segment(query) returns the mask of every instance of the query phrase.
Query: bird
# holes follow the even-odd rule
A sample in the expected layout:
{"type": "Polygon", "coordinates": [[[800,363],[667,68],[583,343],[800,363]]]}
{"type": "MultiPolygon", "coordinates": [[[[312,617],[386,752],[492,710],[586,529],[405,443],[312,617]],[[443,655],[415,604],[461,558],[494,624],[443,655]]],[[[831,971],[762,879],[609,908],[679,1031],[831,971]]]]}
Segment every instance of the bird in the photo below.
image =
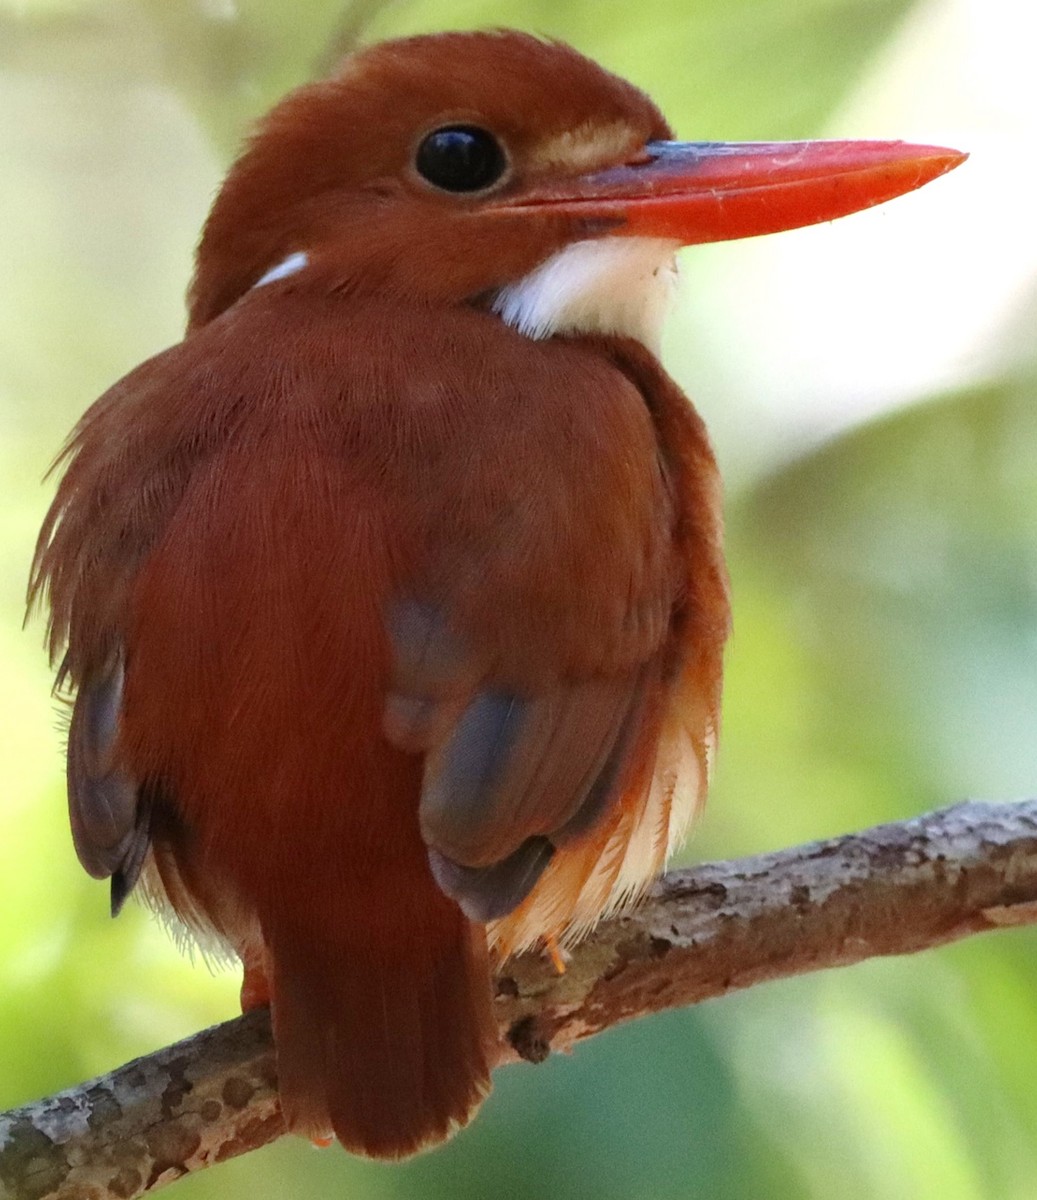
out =
{"type": "Polygon", "coordinates": [[[909,192],[961,163],[958,151],[898,142],[680,143],[649,96],[558,40],[500,30],[420,35],[357,49],[330,76],[293,90],[262,120],[225,178],[200,236],[183,340],[131,370],[85,412],[58,459],[61,480],[38,539],[29,601],[49,606],[48,647],[69,706],[67,781],[72,840],[84,869],[109,883],[113,916],[133,890],[214,954],[241,959],[243,1010],[270,1005],[282,1112],[289,1131],[375,1158],[400,1159],[444,1141],[479,1109],[502,1053],[493,1007],[493,970],[512,953],[568,946],[645,890],[704,803],[719,725],[723,651],[731,623],[717,464],[701,417],[659,362],[661,328],[674,294],[678,248],[823,222],[909,192]]]}

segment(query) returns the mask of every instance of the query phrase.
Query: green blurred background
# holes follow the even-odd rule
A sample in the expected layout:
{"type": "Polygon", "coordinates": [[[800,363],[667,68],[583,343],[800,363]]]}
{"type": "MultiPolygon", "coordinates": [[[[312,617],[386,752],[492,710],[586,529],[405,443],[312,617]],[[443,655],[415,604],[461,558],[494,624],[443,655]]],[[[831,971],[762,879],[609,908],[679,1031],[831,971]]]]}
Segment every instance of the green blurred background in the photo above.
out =
{"type": "MultiPolygon", "coordinates": [[[[330,0],[0,0],[0,523],[0,805],[0,880],[0,1108],[70,1085],[233,1013],[237,980],[184,961],[140,908],[108,921],[105,890],[78,870],[66,830],[60,745],[38,620],[21,632],[22,598],[32,543],[51,490],[39,481],[74,418],[113,378],[178,337],[193,242],[221,173],[248,123],[288,87],[311,76],[363,17],[365,38],[442,28],[510,24],[563,37],[652,92],[685,138],[888,136],[958,145],[974,153],[965,168],[884,210],[776,238],[684,252],[682,301],[667,336],[666,361],[708,418],[726,476],[736,629],[729,656],[725,728],[712,803],[689,854],[725,858],[896,819],[960,799],[1024,796],[1037,788],[1037,411],[1037,237],[1032,216],[1037,115],[1030,0],[409,0],[344,6],[330,0]]],[[[543,1066],[507,1068],[478,1122],[445,1149],[395,1169],[288,1141],[175,1186],[178,1197],[618,1198],[1017,1199],[1037,1197],[1037,939],[1015,930],[926,955],[791,981],[617,1030],[543,1066]]]]}

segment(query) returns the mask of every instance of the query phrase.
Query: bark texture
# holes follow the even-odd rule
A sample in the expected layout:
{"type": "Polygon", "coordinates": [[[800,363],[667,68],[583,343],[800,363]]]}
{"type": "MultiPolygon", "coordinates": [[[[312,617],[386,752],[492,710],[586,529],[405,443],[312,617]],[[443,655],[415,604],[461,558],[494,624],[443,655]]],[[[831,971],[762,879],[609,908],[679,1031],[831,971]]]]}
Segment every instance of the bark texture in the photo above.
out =
{"type": "MultiPolygon", "coordinates": [[[[671,872],[634,911],[606,922],[573,951],[566,974],[559,976],[543,955],[525,955],[504,965],[497,981],[497,1015],[509,1058],[536,1061],[620,1022],[776,979],[880,956],[910,953],[993,928],[1037,922],[1037,800],[1010,804],[965,803],[914,819],[784,851],[671,872]]],[[[261,1011],[214,1027],[73,1089],[0,1115],[0,1198],[15,1200],[130,1200],[185,1174],[263,1145],[284,1133],[277,1100],[275,1065],[267,1013],[261,1011]]]]}

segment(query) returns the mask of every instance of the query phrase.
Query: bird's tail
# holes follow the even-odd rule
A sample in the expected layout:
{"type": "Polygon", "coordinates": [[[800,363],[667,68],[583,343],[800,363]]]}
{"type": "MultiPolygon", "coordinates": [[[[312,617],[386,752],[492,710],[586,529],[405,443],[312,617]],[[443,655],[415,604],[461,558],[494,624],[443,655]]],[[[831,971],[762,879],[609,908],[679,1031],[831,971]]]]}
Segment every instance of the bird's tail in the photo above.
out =
{"type": "Polygon", "coordinates": [[[378,913],[342,925],[329,920],[318,934],[285,928],[268,930],[267,942],[272,960],[272,1009],[282,1107],[289,1129],[315,1140],[334,1134],[348,1151],[376,1158],[400,1159],[441,1142],[470,1120],[489,1091],[498,1038],[492,1012],[490,980],[484,931],[468,922],[454,904],[438,893],[430,880],[417,905],[414,896],[397,898],[378,913]]]}

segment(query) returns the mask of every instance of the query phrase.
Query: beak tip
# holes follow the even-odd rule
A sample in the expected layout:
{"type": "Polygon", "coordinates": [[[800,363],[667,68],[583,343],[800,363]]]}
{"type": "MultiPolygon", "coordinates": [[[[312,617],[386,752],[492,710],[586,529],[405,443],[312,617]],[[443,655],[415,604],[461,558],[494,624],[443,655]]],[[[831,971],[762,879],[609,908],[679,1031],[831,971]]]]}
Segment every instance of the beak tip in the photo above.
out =
{"type": "Polygon", "coordinates": [[[969,157],[969,153],[951,148],[937,146],[920,148],[926,152],[925,156],[927,160],[932,162],[939,175],[954,169],[966,161],[969,157]]]}
{"type": "Polygon", "coordinates": [[[906,181],[908,171],[916,172],[916,177],[904,191],[914,190],[954,170],[965,162],[969,158],[969,153],[946,147],[904,144],[904,156],[901,160],[902,178],[906,181]]]}

